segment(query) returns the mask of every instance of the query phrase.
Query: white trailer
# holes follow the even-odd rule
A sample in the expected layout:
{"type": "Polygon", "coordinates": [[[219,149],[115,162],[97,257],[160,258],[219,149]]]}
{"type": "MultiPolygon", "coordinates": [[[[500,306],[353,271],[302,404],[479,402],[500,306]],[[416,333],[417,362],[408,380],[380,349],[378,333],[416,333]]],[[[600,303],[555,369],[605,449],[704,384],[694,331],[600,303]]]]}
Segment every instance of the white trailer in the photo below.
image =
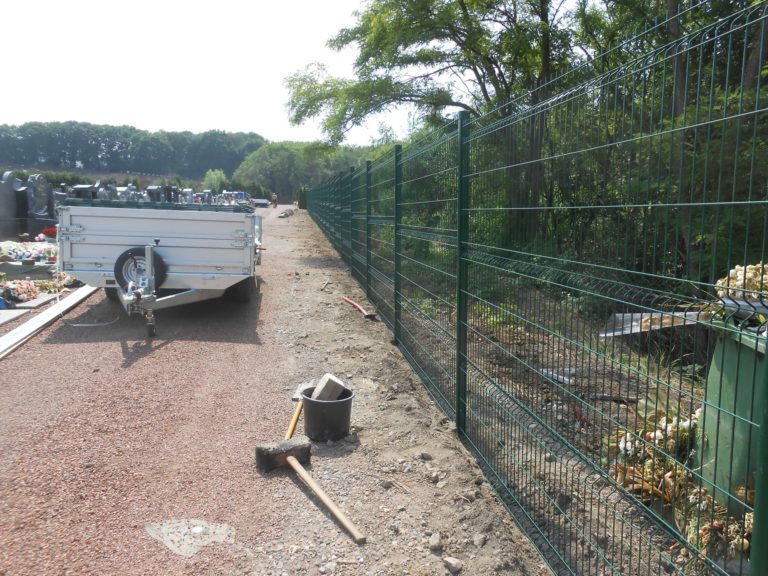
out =
{"type": "Polygon", "coordinates": [[[147,203],[68,199],[58,208],[59,224],[58,236],[60,265],[62,270],[88,285],[105,288],[108,298],[120,302],[129,314],[142,314],[146,320],[149,337],[156,334],[154,310],[220,297],[226,293],[236,301],[247,302],[257,293],[259,280],[255,269],[261,262],[262,219],[251,207],[190,204],[147,203]]]}

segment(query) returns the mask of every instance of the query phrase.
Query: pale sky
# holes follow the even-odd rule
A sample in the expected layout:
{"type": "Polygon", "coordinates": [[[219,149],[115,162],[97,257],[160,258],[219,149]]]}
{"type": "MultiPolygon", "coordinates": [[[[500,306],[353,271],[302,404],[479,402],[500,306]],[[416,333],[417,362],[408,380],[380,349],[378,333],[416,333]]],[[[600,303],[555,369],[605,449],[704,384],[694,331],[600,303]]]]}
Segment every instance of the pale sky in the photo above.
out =
{"type": "MultiPolygon", "coordinates": [[[[351,77],[354,51],[338,54],[324,45],[339,29],[354,23],[353,11],[364,8],[361,0],[225,0],[202,2],[194,0],[5,0],[2,5],[3,84],[0,99],[0,124],[18,125],[30,121],[74,121],[114,125],[129,125],[145,130],[255,132],[272,141],[290,140],[309,141],[322,137],[317,122],[293,128],[288,122],[286,77],[315,61],[325,64],[333,75],[351,77]]],[[[348,143],[365,144],[378,134],[379,118],[351,134],[348,143]]],[[[394,122],[398,135],[403,136],[406,122],[404,113],[394,122]]]]}

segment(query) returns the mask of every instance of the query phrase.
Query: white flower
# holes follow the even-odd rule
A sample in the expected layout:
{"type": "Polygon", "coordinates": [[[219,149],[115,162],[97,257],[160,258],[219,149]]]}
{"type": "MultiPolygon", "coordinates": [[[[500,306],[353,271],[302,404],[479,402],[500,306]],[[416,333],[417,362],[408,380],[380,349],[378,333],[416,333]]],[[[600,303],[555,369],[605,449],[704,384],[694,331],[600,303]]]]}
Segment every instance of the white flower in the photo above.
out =
{"type": "Polygon", "coordinates": [[[694,423],[690,420],[684,420],[679,422],[678,427],[681,430],[690,430],[694,425],[694,423]]]}
{"type": "Polygon", "coordinates": [[[627,432],[618,442],[618,447],[621,454],[627,457],[635,455],[638,448],[633,435],[627,432]]]}
{"type": "Polygon", "coordinates": [[[665,433],[661,430],[657,430],[652,432],[648,432],[646,435],[646,440],[656,443],[663,441],[665,437],[665,433]]]}

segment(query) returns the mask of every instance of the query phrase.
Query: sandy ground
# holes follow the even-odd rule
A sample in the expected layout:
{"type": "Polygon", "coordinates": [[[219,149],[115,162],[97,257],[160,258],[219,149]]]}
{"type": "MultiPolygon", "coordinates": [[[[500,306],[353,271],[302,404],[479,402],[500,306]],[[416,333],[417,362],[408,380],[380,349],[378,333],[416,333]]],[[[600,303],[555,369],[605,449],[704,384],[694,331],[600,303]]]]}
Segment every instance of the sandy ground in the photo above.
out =
{"type": "MultiPolygon", "coordinates": [[[[158,312],[158,337],[147,341],[142,319],[127,318],[121,307],[108,301],[101,291],[0,362],[0,575],[284,574],[466,575],[513,574],[542,576],[551,573],[493,493],[447,419],[435,407],[381,323],[369,321],[341,298],[344,294],[371,308],[359,287],[306,212],[282,219],[270,208],[265,214],[261,296],[249,304],[212,301],[158,312]],[[320,378],[326,371],[335,374],[354,390],[350,435],[337,443],[314,443],[310,473],[367,537],[367,543],[357,546],[290,470],[260,474],[254,466],[255,445],[283,438],[293,410],[290,399],[297,384],[320,378]]],[[[0,336],[19,324],[0,326],[0,336]]]]}

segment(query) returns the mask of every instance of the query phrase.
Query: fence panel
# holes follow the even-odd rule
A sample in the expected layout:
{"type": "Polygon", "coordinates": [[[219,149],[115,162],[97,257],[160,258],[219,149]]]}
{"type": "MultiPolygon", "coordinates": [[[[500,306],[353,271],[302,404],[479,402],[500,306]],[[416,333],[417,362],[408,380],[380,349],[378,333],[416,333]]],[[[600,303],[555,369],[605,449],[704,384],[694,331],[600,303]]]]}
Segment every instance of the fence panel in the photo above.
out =
{"type": "Polygon", "coordinates": [[[350,220],[349,219],[350,267],[353,275],[360,284],[365,286],[366,282],[367,254],[367,202],[366,169],[354,171],[351,177],[350,220]]]}
{"type": "Polygon", "coordinates": [[[349,172],[344,175],[343,179],[343,183],[339,190],[338,205],[338,222],[340,234],[339,239],[340,253],[345,263],[350,266],[352,265],[352,193],[354,185],[355,175],[355,170],[351,167],[349,172]]]}
{"type": "Polygon", "coordinates": [[[401,326],[399,332],[401,348],[435,398],[449,414],[453,413],[455,401],[456,333],[457,230],[456,205],[458,184],[457,163],[457,133],[455,124],[451,124],[403,150],[401,163],[402,189],[399,198],[400,221],[397,232],[399,237],[401,326]]]}
{"type": "Polygon", "coordinates": [[[370,169],[370,185],[368,197],[369,260],[369,283],[366,289],[368,298],[376,306],[379,316],[394,331],[395,319],[395,302],[394,289],[395,267],[395,159],[393,151],[372,162],[370,169]]]}
{"type": "Polygon", "coordinates": [[[346,186],[352,197],[344,201],[341,176],[310,193],[310,212],[343,255],[343,222],[352,222],[352,266],[360,266],[359,247],[366,242],[366,272],[355,271],[404,353],[489,472],[504,502],[557,574],[709,574],[723,576],[768,573],[768,525],[768,440],[762,420],[768,405],[768,369],[765,359],[768,301],[768,101],[765,84],[768,46],[767,3],[758,2],[711,23],[704,3],[686,9],[679,28],[663,23],[625,45],[647,47],[645,52],[615,51],[616,66],[585,80],[585,70],[571,75],[581,82],[548,97],[543,89],[487,116],[450,125],[356,173],[367,181],[364,217],[358,183],[346,186]]]}

